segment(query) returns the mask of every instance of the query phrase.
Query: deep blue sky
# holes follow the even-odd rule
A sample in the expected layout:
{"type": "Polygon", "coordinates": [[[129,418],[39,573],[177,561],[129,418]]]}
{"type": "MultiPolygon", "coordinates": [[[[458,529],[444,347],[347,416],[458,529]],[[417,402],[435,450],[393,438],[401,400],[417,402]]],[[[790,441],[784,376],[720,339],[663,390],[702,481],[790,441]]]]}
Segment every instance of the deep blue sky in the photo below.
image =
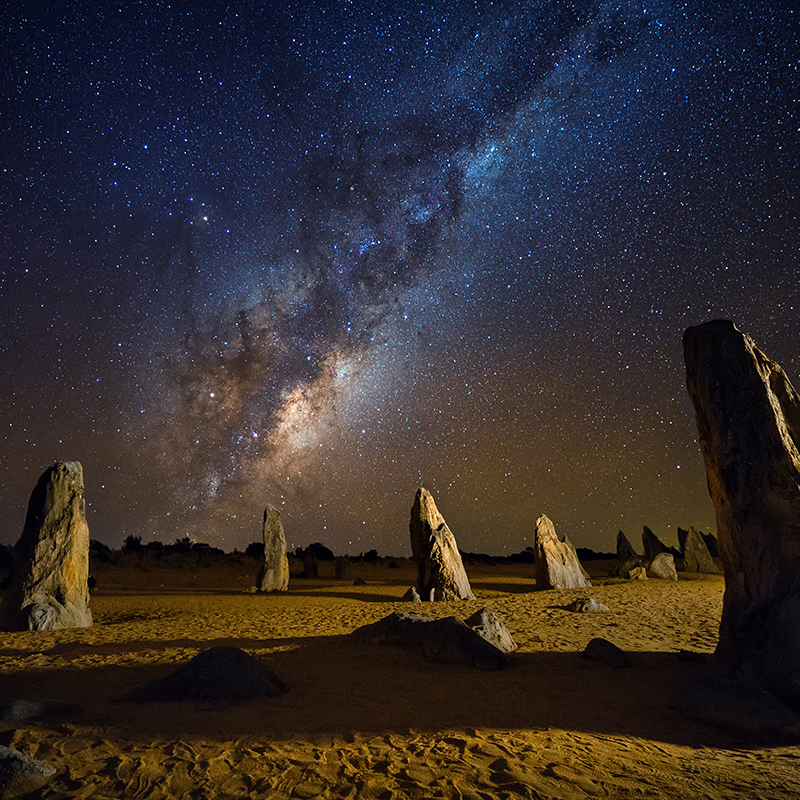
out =
{"type": "Polygon", "coordinates": [[[230,550],[261,538],[260,517],[268,501],[280,508],[290,545],[322,541],[336,552],[408,554],[408,514],[419,482],[431,490],[463,550],[513,553],[530,544],[536,516],[546,512],[577,545],[612,550],[618,529],[636,542],[644,524],[674,543],[677,525],[715,526],[684,379],[680,337],[686,327],[714,318],[730,318],[798,381],[800,329],[798,277],[799,24],[786,3],[284,3],[136,3],[16,3],[2,20],[1,51],[0,338],[0,542],[13,543],[21,531],[28,497],[41,472],[56,459],[82,461],[92,537],[118,547],[128,534],[168,541],[185,535],[230,550]]]}

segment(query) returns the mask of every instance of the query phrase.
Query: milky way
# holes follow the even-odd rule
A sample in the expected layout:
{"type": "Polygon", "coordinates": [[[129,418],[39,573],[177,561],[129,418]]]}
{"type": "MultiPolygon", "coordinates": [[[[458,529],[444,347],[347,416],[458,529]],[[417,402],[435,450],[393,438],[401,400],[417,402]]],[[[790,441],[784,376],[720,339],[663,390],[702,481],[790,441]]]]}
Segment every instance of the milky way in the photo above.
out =
{"type": "Polygon", "coordinates": [[[432,490],[462,549],[500,554],[529,545],[536,517],[545,512],[577,545],[612,550],[618,528],[635,538],[646,524],[671,543],[679,526],[714,527],[684,379],[680,342],[684,328],[718,316],[732,319],[796,380],[798,360],[798,21],[790,10],[665,3],[412,4],[318,3],[275,9],[268,5],[146,2],[101,10],[85,2],[11,11],[2,34],[3,153],[0,392],[2,542],[17,540],[30,491],[46,465],[64,458],[83,462],[91,535],[116,547],[130,535],[169,541],[185,536],[230,550],[258,539],[265,503],[280,506],[291,545],[322,541],[337,552],[408,553],[407,515],[420,482],[432,490]]]}

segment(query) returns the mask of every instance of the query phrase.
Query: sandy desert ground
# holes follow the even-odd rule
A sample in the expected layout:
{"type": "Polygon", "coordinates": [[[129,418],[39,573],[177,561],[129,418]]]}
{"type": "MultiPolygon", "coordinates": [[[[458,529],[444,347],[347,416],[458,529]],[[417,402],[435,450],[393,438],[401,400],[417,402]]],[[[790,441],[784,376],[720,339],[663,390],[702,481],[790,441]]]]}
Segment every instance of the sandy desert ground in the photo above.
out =
{"type": "Polygon", "coordinates": [[[586,564],[595,577],[592,590],[535,591],[529,565],[466,566],[478,600],[413,606],[400,600],[415,578],[412,562],[357,563],[346,581],[327,577],[324,563],[319,580],[293,579],[288,594],[248,594],[257,572],[256,561],[244,555],[223,565],[197,562],[182,569],[162,563],[92,566],[98,582],[91,601],[95,623],[89,630],[0,634],[0,703],[19,698],[68,700],[76,706],[44,720],[0,724],[0,742],[57,767],[57,775],[36,797],[113,798],[494,798],[786,798],[800,796],[799,747],[761,747],[681,717],[671,705],[675,690],[701,667],[679,651],[708,654],[714,650],[724,585],[722,576],[682,576],[680,581],[625,581],[606,577],[607,561],[586,564]],[[467,666],[428,663],[417,650],[357,644],[346,634],[395,610],[464,617],[487,605],[502,617],[520,647],[507,670],[487,673],[467,666]],[[133,703],[126,695],[217,643],[234,645],[257,657],[292,686],[285,695],[226,704],[199,702],[133,703]],[[623,670],[580,657],[588,641],[600,635],[631,653],[632,667],[623,670]],[[582,596],[593,596],[611,609],[603,613],[572,613],[562,607],[582,596]]]}

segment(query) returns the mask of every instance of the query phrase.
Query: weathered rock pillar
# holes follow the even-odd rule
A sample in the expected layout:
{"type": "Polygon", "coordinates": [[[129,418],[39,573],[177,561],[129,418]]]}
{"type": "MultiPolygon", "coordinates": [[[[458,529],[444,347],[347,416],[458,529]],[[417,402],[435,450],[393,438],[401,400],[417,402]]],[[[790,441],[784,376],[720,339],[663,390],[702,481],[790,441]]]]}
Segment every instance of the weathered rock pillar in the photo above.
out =
{"type": "Polygon", "coordinates": [[[763,685],[796,709],[800,709],[800,452],[800,398],[783,371],[729,321],[717,320],[687,330],[683,339],[688,391],[695,408],[700,447],[705,463],[709,492],[715,508],[720,552],[725,572],[725,592],[716,661],[736,677],[763,685]]]}
{"type": "Polygon", "coordinates": [[[92,626],[92,616],[89,607],[88,575],[89,571],[89,532],[85,514],[83,472],[80,462],[59,462],[47,469],[40,478],[32,493],[22,534],[15,546],[16,568],[0,609],[0,626],[10,630],[47,630],[92,626]]]}
{"type": "Polygon", "coordinates": [[[284,591],[288,589],[290,574],[286,546],[285,536],[279,511],[269,503],[264,511],[263,522],[264,561],[259,577],[258,586],[259,590],[264,592],[279,591],[284,591]]]}
{"type": "Polygon", "coordinates": [[[425,488],[419,488],[416,494],[409,525],[413,559],[417,562],[418,576],[416,588],[422,600],[444,600],[475,599],[458,550],[455,538],[436,506],[432,495],[425,488]]]}

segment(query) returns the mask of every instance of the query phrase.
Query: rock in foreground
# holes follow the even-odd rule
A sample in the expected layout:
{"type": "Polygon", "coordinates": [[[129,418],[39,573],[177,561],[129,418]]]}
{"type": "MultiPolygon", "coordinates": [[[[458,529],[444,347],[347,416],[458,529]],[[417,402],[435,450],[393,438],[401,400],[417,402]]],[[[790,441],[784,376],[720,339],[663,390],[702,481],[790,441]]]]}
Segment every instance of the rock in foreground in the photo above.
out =
{"type": "Polygon", "coordinates": [[[371,644],[387,644],[420,647],[426,659],[434,663],[450,663],[471,665],[484,670],[497,670],[507,666],[508,660],[503,648],[515,649],[516,645],[502,622],[488,608],[472,616],[469,621],[475,624],[474,628],[464,621],[452,616],[441,619],[435,619],[420,615],[394,613],[378,621],[357,629],[351,634],[356,640],[371,644]]]}
{"type": "Polygon", "coordinates": [[[687,329],[683,341],[689,395],[694,405],[700,445],[706,469],[709,492],[716,511],[717,531],[725,576],[725,590],[715,662],[738,679],[760,684],[795,709],[800,711],[800,452],[800,398],[780,366],[769,358],[729,321],[720,320],[687,329]]]}
{"type": "Polygon", "coordinates": [[[230,646],[216,646],[203,651],[163,679],[155,681],[133,693],[133,699],[141,701],[198,700],[232,701],[248,697],[261,696],[275,697],[287,691],[287,685],[267,668],[241,649],[230,646]]]}
{"type": "Polygon", "coordinates": [[[0,627],[10,630],[50,630],[92,626],[92,616],[89,607],[89,532],[85,514],[84,487],[82,467],[79,462],[58,462],[43,473],[31,495],[23,532],[14,549],[16,566],[0,610],[0,627]]]}
{"type": "Polygon", "coordinates": [[[47,784],[56,773],[56,768],[43,762],[29,758],[12,748],[0,746],[0,798],[11,798],[34,792],[47,784]]]}

